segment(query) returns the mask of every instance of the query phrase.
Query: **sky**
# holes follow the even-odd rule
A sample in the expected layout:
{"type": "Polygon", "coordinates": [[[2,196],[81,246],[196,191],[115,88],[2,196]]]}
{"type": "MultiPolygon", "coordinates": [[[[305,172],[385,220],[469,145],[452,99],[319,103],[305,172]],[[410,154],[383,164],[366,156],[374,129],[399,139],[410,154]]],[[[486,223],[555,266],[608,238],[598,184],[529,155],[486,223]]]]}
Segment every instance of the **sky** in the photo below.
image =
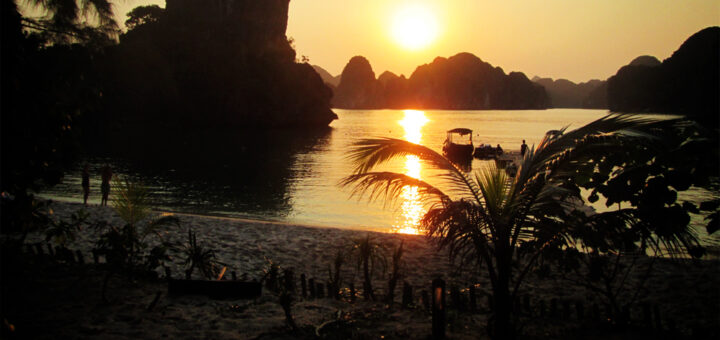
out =
{"type": "MultiPolygon", "coordinates": [[[[530,78],[536,76],[568,79],[577,83],[593,79],[606,79],[637,56],[652,55],[661,60],[667,58],[692,34],[706,27],[720,25],[720,0],[525,0],[291,0],[287,36],[292,37],[299,56],[307,56],[312,64],[319,65],[334,75],[340,74],[351,57],[361,55],[369,60],[377,77],[386,70],[409,77],[417,66],[431,62],[436,56],[449,57],[461,52],[470,52],[492,65],[502,67],[506,73],[513,71],[523,72],[530,78]],[[409,7],[422,9],[431,15],[436,28],[435,39],[423,48],[409,49],[400,44],[393,35],[393,26],[399,14],[409,7]]],[[[164,0],[120,0],[116,2],[116,14],[121,24],[126,20],[125,14],[138,5],[157,4],[164,8],[164,0]]]]}

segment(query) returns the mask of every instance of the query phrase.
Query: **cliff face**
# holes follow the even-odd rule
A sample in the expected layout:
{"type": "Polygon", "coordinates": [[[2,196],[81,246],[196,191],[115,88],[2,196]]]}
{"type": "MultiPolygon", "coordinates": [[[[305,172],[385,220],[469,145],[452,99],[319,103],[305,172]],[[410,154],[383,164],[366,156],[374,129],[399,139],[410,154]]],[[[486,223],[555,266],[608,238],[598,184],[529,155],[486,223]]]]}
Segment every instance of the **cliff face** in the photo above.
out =
{"type": "Polygon", "coordinates": [[[289,0],[212,0],[208,1],[168,0],[165,12],[155,23],[137,27],[121,37],[121,43],[110,55],[107,67],[116,80],[108,90],[110,106],[115,116],[125,124],[140,124],[171,125],[182,131],[197,129],[222,129],[297,126],[325,126],[338,117],[329,109],[332,93],[310,65],[295,63],[295,52],[285,36],[287,24],[289,0]]]}
{"type": "Polygon", "coordinates": [[[506,75],[501,68],[492,66],[469,53],[461,53],[449,58],[438,57],[432,63],[419,66],[408,80],[387,72],[376,80],[369,63],[365,58],[355,57],[349,62],[344,71],[333,102],[336,107],[362,109],[379,108],[461,109],[467,110],[484,109],[543,109],[547,107],[547,96],[542,86],[532,83],[524,74],[513,72],[506,75]]]}
{"type": "Polygon", "coordinates": [[[557,108],[607,108],[606,95],[603,91],[606,91],[606,81],[596,80],[591,80],[587,82],[577,84],[571,81],[564,79],[557,79],[533,77],[533,82],[540,84],[544,87],[550,100],[550,107],[557,108]]]}
{"type": "Polygon", "coordinates": [[[377,97],[377,85],[374,72],[368,60],[361,56],[354,56],[348,63],[343,70],[338,87],[336,88],[333,99],[333,106],[346,109],[371,109],[379,107],[377,97]]]}
{"type": "Polygon", "coordinates": [[[331,75],[328,71],[321,67],[317,65],[312,65],[313,68],[325,83],[333,89],[334,92],[335,88],[339,85],[340,79],[340,75],[334,76],[331,75]]]}
{"type": "Polygon", "coordinates": [[[686,40],[672,56],[661,63],[654,62],[646,57],[640,62],[636,59],[630,64],[623,67],[608,80],[608,102],[610,110],[621,112],[655,112],[683,114],[700,121],[717,125],[720,112],[720,27],[709,27],[696,33],[686,40]]]}

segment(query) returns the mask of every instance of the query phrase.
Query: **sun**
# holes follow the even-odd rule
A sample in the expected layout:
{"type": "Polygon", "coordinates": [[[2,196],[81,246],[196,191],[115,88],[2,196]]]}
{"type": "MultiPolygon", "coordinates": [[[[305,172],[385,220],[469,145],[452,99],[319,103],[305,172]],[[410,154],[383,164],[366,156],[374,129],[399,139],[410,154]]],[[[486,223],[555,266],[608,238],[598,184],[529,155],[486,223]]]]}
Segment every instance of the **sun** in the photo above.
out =
{"type": "Polygon", "coordinates": [[[405,48],[412,50],[418,50],[424,48],[434,41],[437,35],[438,29],[437,22],[434,15],[428,8],[420,6],[406,7],[397,12],[392,22],[392,35],[396,42],[405,48]]]}

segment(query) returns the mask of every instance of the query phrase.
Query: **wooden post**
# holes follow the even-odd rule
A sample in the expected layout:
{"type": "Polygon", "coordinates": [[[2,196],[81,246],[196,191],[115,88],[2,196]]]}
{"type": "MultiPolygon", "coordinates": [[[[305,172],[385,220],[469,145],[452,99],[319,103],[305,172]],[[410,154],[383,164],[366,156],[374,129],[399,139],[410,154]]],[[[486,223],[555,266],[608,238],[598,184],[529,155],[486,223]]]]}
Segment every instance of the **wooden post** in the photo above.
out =
{"type": "Polygon", "coordinates": [[[576,305],[577,319],[579,320],[583,320],[585,317],[584,306],[582,301],[576,301],[576,305]]]}
{"type": "Polygon", "coordinates": [[[429,295],[427,290],[423,290],[421,294],[423,305],[424,308],[426,312],[430,310],[430,302],[429,295]]]}
{"type": "Polygon", "coordinates": [[[403,284],[402,305],[403,308],[408,308],[412,303],[412,298],[413,300],[412,293],[412,286],[406,281],[404,281],[403,284]]]}
{"type": "Polygon", "coordinates": [[[622,307],[622,309],[620,317],[620,321],[624,324],[628,324],[630,320],[631,314],[630,306],[628,305],[626,305],[622,307]]]}
{"type": "Polygon", "coordinates": [[[350,302],[353,303],[355,302],[357,293],[355,287],[354,283],[350,283],[349,285],[350,293],[350,302]]]}
{"type": "Polygon", "coordinates": [[[81,250],[77,250],[76,252],[77,258],[77,262],[80,264],[84,264],[84,258],[82,254],[81,250]]]}
{"type": "Polygon", "coordinates": [[[471,312],[477,312],[477,300],[476,289],[474,284],[471,284],[469,288],[469,307],[471,312]]]}
{"type": "Polygon", "coordinates": [[[296,285],[294,279],[294,273],[293,269],[289,268],[284,270],[283,275],[283,281],[285,291],[293,295],[294,296],[296,292],[296,285]]]}
{"type": "Polygon", "coordinates": [[[663,329],[662,328],[662,322],[659,307],[660,306],[656,305],[653,308],[654,320],[655,328],[659,330],[663,329]]]}
{"type": "Polygon", "coordinates": [[[450,289],[451,302],[452,306],[455,310],[461,311],[464,309],[462,305],[459,289],[457,285],[452,285],[450,289]]]}
{"type": "Polygon", "coordinates": [[[326,281],[327,293],[327,298],[331,299],[335,299],[336,297],[334,286],[332,282],[330,281],[326,281]]]}
{"type": "Polygon", "coordinates": [[[316,293],[316,297],[319,299],[324,298],[325,294],[324,293],[324,286],[323,284],[318,282],[317,284],[316,282],[316,289],[317,289],[316,293]]]}
{"type": "Polygon", "coordinates": [[[308,281],[309,293],[310,298],[312,299],[316,298],[316,289],[315,282],[314,278],[310,278],[308,281]]]}
{"type": "Polygon", "coordinates": [[[236,271],[231,271],[231,277],[233,281],[237,281],[237,278],[236,271]]]}
{"type": "Polygon", "coordinates": [[[592,305],[592,315],[593,319],[601,319],[599,304],[595,303],[592,305]]]}
{"type": "Polygon", "coordinates": [[[523,306],[524,312],[528,315],[532,315],[531,305],[530,302],[530,298],[528,295],[524,295],[523,298],[523,306]]]}
{"type": "Polygon", "coordinates": [[[432,285],[432,333],[433,339],[445,339],[445,312],[445,282],[440,278],[433,280],[432,285]]]}
{"type": "Polygon", "coordinates": [[[157,291],[155,296],[151,303],[148,305],[147,310],[150,311],[155,307],[159,300],[161,296],[161,291],[157,291]]]}
{"type": "Polygon", "coordinates": [[[648,327],[652,328],[652,314],[651,307],[649,303],[643,303],[642,306],[643,314],[643,318],[644,324],[648,327]]]}
{"type": "Polygon", "coordinates": [[[307,287],[306,276],[303,272],[300,277],[301,283],[302,296],[303,298],[307,298],[307,287]]]}

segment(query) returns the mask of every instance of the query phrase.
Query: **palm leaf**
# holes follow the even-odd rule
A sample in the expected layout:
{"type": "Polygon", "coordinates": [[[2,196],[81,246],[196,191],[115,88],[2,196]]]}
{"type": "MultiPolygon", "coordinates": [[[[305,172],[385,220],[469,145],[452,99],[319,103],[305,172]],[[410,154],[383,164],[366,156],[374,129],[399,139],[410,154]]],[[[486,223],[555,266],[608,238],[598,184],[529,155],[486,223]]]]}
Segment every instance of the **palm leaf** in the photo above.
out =
{"type": "Polygon", "coordinates": [[[474,182],[469,179],[463,171],[445,157],[431,149],[421,145],[398,139],[388,138],[377,138],[375,139],[363,139],[353,144],[348,154],[348,158],[355,166],[354,174],[360,174],[369,172],[378,166],[399,158],[412,155],[418,157],[420,161],[430,165],[433,168],[440,170],[444,172],[440,177],[448,182],[448,186],[459,194],[472,197],[480,202],[480,193],[474,182]]]}
{"type": "Polygon", "coordinates": [[[357,197],[359,200],[366,196],[369,201],[375,201],[379,199],[383,199],[385,204],[392,203],[396,201],[402,194],[403,188],[408,187],[417,187],[420,198],[429,201],[447,199],[447,195],[435,187],[421,180],[402,174],[390,172],[368,172],[351,175],[344,178],[340,183],[341,186],[353,186],[351,193],[351,197],[357,197]]]}

